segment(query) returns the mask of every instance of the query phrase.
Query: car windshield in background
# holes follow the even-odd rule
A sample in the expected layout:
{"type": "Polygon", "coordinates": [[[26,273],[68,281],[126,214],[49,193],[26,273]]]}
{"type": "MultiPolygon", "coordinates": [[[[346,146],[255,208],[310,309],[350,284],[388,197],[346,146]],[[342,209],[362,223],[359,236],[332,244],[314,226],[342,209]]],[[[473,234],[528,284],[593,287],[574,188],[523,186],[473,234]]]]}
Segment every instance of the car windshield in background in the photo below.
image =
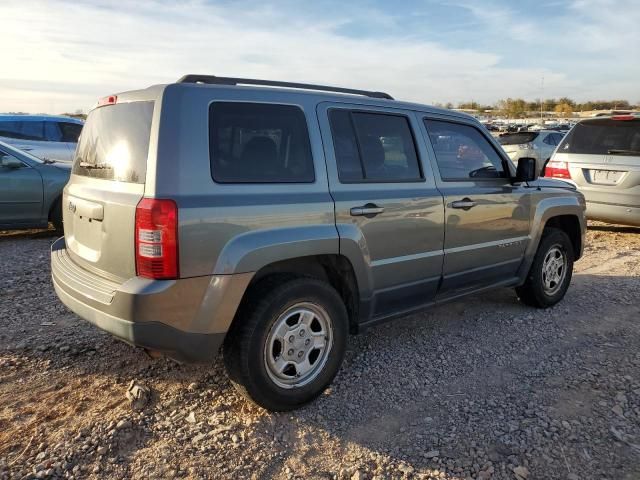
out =
{"type": "Polygon", "coordinates": [[[498,138],[500,144],[505,145],[510,145],[530,143],[536,139],[539,133],[535,132],[520,132],[518,133],[514,133],[503,135],[498,138]]]}
{"type": "Polygon", "coordinates": [[[585,121],[576,125],[563,140],[557,152],[564,153],[606,155],[640,155],[640,119],[626,120],[603,119],[585,121]]]}
{"type": "Polygon", "coordinates": [[[78,175],[95,178],[133,183],[144,183],[145,179],[151,125],[154,103],[146,101],[119,104],[97,108],[90,113],[81,134],[74,161],[72,173],[78,175]]]}

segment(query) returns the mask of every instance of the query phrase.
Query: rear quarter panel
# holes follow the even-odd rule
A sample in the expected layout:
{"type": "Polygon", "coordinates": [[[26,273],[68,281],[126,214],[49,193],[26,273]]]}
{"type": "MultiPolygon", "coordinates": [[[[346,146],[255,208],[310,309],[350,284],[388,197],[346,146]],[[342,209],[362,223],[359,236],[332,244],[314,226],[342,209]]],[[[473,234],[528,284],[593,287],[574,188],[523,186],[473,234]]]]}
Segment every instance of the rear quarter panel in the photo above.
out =
{"type": "Polygon", "coordinates": [[[314,254],[337,254],[339,249],[338,235],[335,227],[333,202],[329,193],[321,138],[315,113],[316,99],[309,95],[297,95],[291,92],[257,91],[240,87],[226,88],[183,84],[167,86],[164,91],[158,139],[156,164],[148,167],[145,195],[174,199],[179,207],[179,241],[180,271],[182,277],[253,272],[274,261],[314,254]],[[315,182],[302,184],[223,184],[214,182],[211,174],[209,148],[209,106],[216,101],[235,101],[295,105],[303,110],[306,117],[315,171],[315,182]]]}

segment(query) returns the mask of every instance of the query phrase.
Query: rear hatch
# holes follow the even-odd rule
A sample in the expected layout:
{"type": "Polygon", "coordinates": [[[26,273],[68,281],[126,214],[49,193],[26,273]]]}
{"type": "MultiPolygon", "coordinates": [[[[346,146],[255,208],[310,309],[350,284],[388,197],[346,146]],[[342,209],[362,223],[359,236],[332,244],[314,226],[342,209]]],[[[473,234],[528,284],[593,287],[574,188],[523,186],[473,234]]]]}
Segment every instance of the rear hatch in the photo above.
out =
{"type": "Polygon", "coordinates": [[[137,205],[144,193],[154,102],[150,101],[116,102],[116,97],[109,97],[110,104],[99,107],[90,112],[81,134],[75,154],[70,181],[65,188],[63,198],[63,209],[65,240],[69,254],[75,263],[97,274],[115,281],[122,281],[136,275],[134,248],[135,214],[137,205]]]}
{"type": "Polygon", "coordinates": [[[586,120],[579,123],[570,131],[560,144],[552,159],[555,162],[566,162],[572,179],[584,195],[588,202],[592,202],[625,206],[640,206],[640,116],[626,115],[586,120]]]}
{"type": "Polygon", "coordinates": [[[533,141],[539,136],[539,132],[516,132],[514,133],[509,133],[501,135],[498,140],[505,152],[511,157],[519,151],[533,149],[533,141]]]}

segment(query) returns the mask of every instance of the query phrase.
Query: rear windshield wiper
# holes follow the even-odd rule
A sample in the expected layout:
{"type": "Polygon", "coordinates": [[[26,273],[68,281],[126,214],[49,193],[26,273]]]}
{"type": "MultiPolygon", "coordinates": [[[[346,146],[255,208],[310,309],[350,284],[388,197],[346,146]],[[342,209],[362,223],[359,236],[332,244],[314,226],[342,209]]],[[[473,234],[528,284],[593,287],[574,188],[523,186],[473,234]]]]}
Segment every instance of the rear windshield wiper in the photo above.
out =
{"type": "Polygon", "coordinates": [[[640,150],[636,150],[616,149],[611,149],[606,153],[616,155],[640,155],[640,150]]]}
{"type": "Polygon", "coordinates": [[[80,167],[88,169],[108,169],[112,167],[106,164],[93,164],[85,162],[80,162],[80,167]]]}

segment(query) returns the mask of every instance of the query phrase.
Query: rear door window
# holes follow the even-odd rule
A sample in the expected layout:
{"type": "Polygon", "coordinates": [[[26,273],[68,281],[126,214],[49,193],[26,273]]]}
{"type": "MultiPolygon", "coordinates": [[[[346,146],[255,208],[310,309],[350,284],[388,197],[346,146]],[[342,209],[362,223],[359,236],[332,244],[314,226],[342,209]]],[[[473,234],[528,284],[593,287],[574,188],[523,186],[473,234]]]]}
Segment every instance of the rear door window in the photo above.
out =
{"type": "Polygon", "coordinates": [[[45,140],[44,123],[46,122],[38,121],[21,121],[12,121],[0,122],[0,136],[24,140],[41,141],[45,140]]]}
{"type": "Polygon", "coordinates": [[[506,177],[502,158],[479,130],[472,126],[454,122],[425,119],[424,121],[436,158],[442,181],[465,181],[480,179],[489,179],[506,177]]]}
{"type": "Polygon", "coordinates": [[[580,122],[565,136],[558,149],[558,153],[605,155],[640,155],[640,119],[628,120],[599,119],[580,122]]]}
{"type": "Polygon", "coordinates": [[[95,108],[88,116],[78,146],[72,169],[73,174],[89,177],[132,183],[145,183],[145,177],[154,102],[143,101],[111,105],[95,108]]]}
{"type": "Polygon", "coordinates": [[[210,155],[212,178],[219,183],[312,183],[315,179],[313,162],[305,114],[300,107],[289,105],[235,102],[213,102],[209,109],[210,155]]]}
{"type": "Polygon", "coordinates": [[[52,142],[62,142],[62,134],[56,122],[45,122],[45,132],[46,140],[52,142]]]}
{"type": "Polygon", "coordinates": [[[375,113],[334,109],[329,112],[329,116],[339,177],[342,183],[359,182],[393,182],[422,181],[423,177],[420,170],[414,139],[408,120],[405,116],[383,113],[375,113]]]}

